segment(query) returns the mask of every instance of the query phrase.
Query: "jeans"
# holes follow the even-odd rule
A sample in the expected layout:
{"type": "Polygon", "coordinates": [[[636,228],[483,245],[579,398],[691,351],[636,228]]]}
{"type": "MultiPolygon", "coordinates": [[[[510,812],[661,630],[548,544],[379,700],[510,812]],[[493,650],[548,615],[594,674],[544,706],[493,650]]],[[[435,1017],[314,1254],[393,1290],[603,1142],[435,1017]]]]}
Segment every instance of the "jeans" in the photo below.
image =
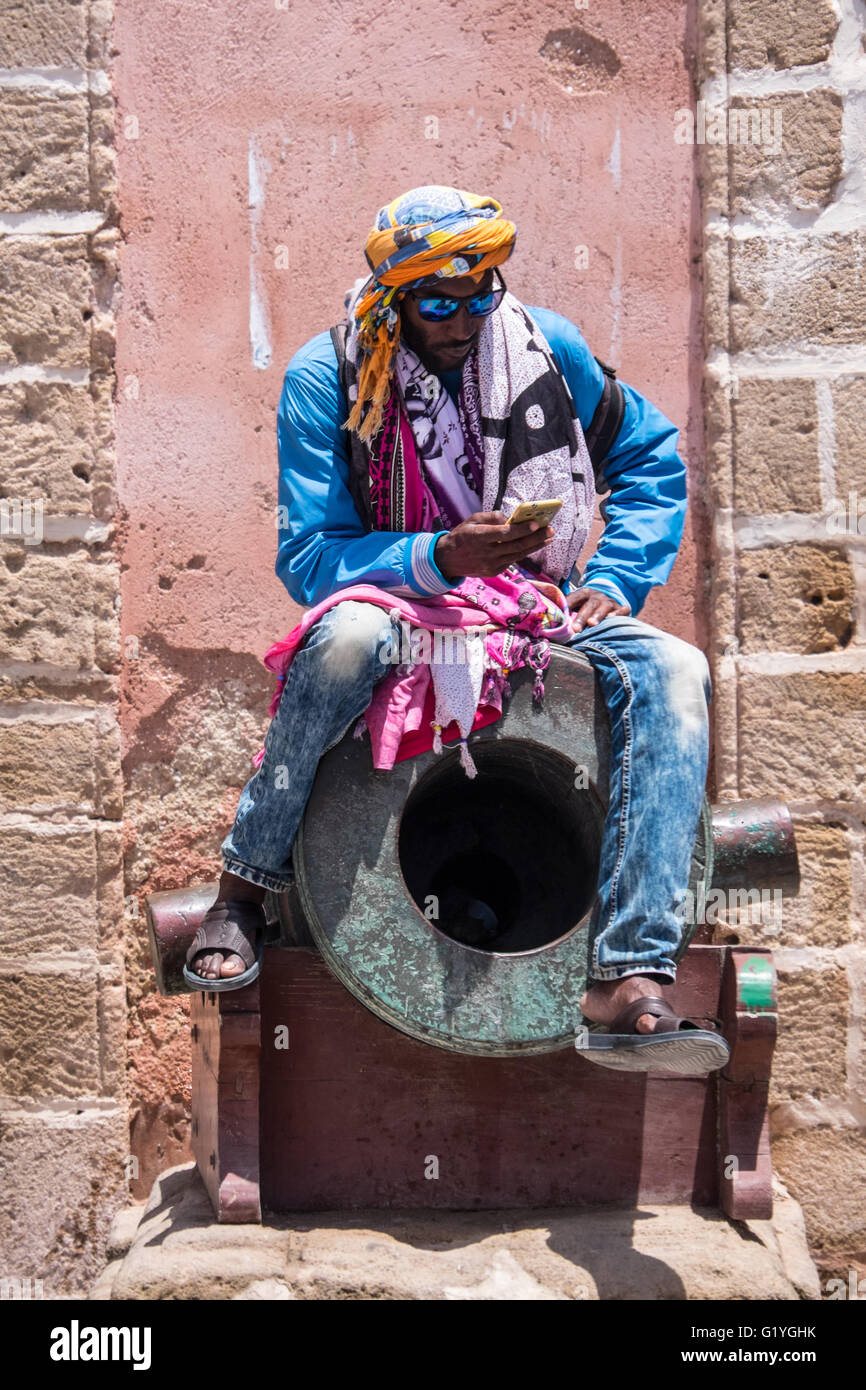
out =
{"type": "MultiPolygon", "coordinates": [[[[705,786],[709,744],[708,719],[711,685],[707,661],[697,648],[634,617],[612,616],[572,637],[567,645],[585,654],[596,672],[610,717],[610,800],[603,828],[597,895],[591,918],[591,979],[604,981],[635,974],[657,974],[662,981],[676,978],[675,956],[684,931],[682,914],[705,786]]],[[[322,755],[339,741],[370,701],[374,687],[394,666],[379,659],[380,646],[391,638],[389,614],[375,605],[345,601],[331,609],[311,627],[292,664],[266,738],[264,760],[242,791],[234,825],[222,845],[223,867],[244,880],[282,893],[292,882],[291,849],[322,755]]]]}

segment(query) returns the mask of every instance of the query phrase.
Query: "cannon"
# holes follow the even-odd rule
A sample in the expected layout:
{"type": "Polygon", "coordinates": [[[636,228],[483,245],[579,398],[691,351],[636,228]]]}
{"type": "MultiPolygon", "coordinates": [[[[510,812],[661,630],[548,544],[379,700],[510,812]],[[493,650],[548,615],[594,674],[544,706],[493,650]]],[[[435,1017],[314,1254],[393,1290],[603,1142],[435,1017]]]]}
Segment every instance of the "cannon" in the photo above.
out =
{"type": "MultiPolygon", "coordinates": [[[[295,881],[289,893],[266,896],[269,933],[261,978],[242,991],[192,994],[193,1150],[220,1220],[260,1220],[262,1204],[273,1210],[378,1206],[515,1206],[634,1200],[703,1202],[740,1217],[771,1214],[766,1102],[777,1017],[771,952],[738,945],[734,924],[722,946],[696,911],[687,920],[671,1002],[679,1012],[717,1019],[732,1049],[724,1073],[696,1078],[602,1072],[576,1053],[607,790],[609,739],[606,711],[588,660],[567,648],[553,649],[542,706],[533,702],[529,672],[514,673],[512,697],[501,720],[472,736],[477,778],[467,779],[455,752],[421,754],[386,773],[371,771],[369,747],[349,734],[323,758],[293,850],[295,881]]],[[[689,893],[697,905],[730,888],[789,896],[799,891],[799,872],[791,817],[778,800],[710,805],[705,798],[692,854],[689,893]]],[[[218,889],[215,883],[150,895],[146,915],[158,985],[164,995],[185,992],[182,968],[189,942],[218,889]]]]}

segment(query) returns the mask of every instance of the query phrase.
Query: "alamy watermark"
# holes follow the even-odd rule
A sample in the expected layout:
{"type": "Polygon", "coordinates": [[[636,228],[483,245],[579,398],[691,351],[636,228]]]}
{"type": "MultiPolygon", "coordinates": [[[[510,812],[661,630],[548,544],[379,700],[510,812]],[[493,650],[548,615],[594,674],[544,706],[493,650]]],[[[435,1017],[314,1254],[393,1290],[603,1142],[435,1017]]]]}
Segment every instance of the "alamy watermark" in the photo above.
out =
{"type": "Polygon", "coordinates": [[[750,108],[730,108],[709,106],[705,101],[699,101],[694,111],[690,108],[679,108],[674,113],[674,142],[681,144],[748,144],[764,147],[772,154],[779,154],[782,146],[782,113],[780,107],[750,108]]]}
{"type": "Polygon", "coordinates": [[[832,535],[846,534],[866,536],[866,497],[861,499],[856,490],[852,489],[848,492],[847,502],[837,498],[832,499],[826,518],[826,531],[832,535]]]}
{"type": "Polygon", "coordinates": [[[44,501],[41,497],[36,499],[22,498],[0,498],[0,537],[12,536],[22,538],[27,545],[40,544],[43,539],[43,515],[44,501]]]}
{"type": "Polygon", "coordinates": [[[17,1301],[42,1300],[44,1296],[43,1282],[41,1278],[26,1277],[9,1275],[2,1275],[0,1279],[0,1301],[17,1301]]]}
{"type": "Polygon", "coordinates": [[[707,889],[701,884],[696,895],[690,888],[686,892],[684,900],[674,913],[685,925],[701,924],[718,925],[746,920],[778,927],[781,921],[783,894],[781,889],[734,888],[725,890],[719,889],[707,889]]]}
{"type": "Polygon", "coordinates": [[[471,656],[466,639],[473,635],[472,630],[454,629],[440,629],[430,630],[412,627],[408,621],[400,620],[400,634],[392,630],[378,650],[378,659],[384,665],[412,665],[422,663],[430,664],[467,665],[471,656]]]}
{"type": "Polygon", "coordinates": [[[866,1279],[858,1278],[858,1272],[853,1269],[849,1269],[847,1282],[840,1278],[830,1278],[822,1289],[823,1296],[829,1300],[839,1300],[866,1301],[866,1279]]]}
{"type": "Polygon", "coordinates": [[[131,1362],[134,1371],[150,1369],[151,1362],[152,1329],[148,1326],[81,1326],[79,1319],[72,1319],[68,1326],[58,1325],[52,1329],[49,1356],[52,1361],[94,1361],[131,1362]]]}

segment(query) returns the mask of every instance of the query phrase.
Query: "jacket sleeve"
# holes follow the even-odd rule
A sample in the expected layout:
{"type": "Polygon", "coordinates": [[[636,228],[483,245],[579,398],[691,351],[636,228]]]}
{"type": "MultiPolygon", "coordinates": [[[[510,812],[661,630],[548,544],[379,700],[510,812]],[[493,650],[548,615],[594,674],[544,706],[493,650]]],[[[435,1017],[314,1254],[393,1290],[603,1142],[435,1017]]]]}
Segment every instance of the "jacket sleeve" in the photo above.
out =
{"type": "Polygon", "coordinates": [[[292,360],[287,369],[276,416],[279,467],[277,520],[279,540],[275,571],[296,603],[308,607],[349,585],[367,583],[404,596],[428,596],[449,591],[455,582],[442,575],[433,559],[433,547],[443,533],[365,532],[348,488],[349,458],[347,433],[339,427],[349,411],[338,379],[336,357],[328,332],[311,340],[292,360]]]}
{"type": "MultiPolygon", "coordinates": [[[[652,587],[666,583],[681,543],[687,504],[686,468],[677,451],[679,431],[656,407],[632,387],[620,382],[624,400],[624,415],[616,437],[596,471],[596,492],[609,494],[599,506],[606,526],[594,555],[586,563],[582,576],[575,570],[571,578],[572,587],[593,587],[628,605],[634,617],[640,612],[652,587]]],[[[578,328],[558,314],[533,308],[529,311],[537,320],[569,385],[584,433],[588,433],[606,378],[578,328]]]]}

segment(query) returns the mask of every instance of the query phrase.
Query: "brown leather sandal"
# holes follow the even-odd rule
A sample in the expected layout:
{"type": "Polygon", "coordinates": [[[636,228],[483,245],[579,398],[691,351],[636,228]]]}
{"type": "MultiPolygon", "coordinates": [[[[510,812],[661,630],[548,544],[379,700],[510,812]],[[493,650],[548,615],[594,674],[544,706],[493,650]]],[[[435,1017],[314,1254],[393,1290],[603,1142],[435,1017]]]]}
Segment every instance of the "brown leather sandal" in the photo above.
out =
{"type": "Polygon", "coordinates": [[[587,1059],[612,1069],[646,1071],[663,1071],[681,1074],[701,1075],[719,1069],[727,1063],[730,1053],[727,1041],[713,1028],[705,1028],[675,1013],[666,1000],[655,996],[646,996],[633,1001],[623,1008],[608,1026],[591,1025],[588,1034],[579,1038],[577,1047],[587,1059]],[[657,1019],[652,1033],[642,1034],[635,1031],[638,1018],[647,1013],[657,1019]]]}
{"type": "Polygon", "coordinates": [[[206,913],[187,952],[183,975],[190,988],[205,991],[222,991],[242,988],[254,981],[259,975],[262,961],[265,920],[262,905],[249,901],[234,901],[217,899],[206,913]],[[237,953],[248,968],[240,974],[209,980],[189,968],[196,955],[207,950],[237,953]]]}

